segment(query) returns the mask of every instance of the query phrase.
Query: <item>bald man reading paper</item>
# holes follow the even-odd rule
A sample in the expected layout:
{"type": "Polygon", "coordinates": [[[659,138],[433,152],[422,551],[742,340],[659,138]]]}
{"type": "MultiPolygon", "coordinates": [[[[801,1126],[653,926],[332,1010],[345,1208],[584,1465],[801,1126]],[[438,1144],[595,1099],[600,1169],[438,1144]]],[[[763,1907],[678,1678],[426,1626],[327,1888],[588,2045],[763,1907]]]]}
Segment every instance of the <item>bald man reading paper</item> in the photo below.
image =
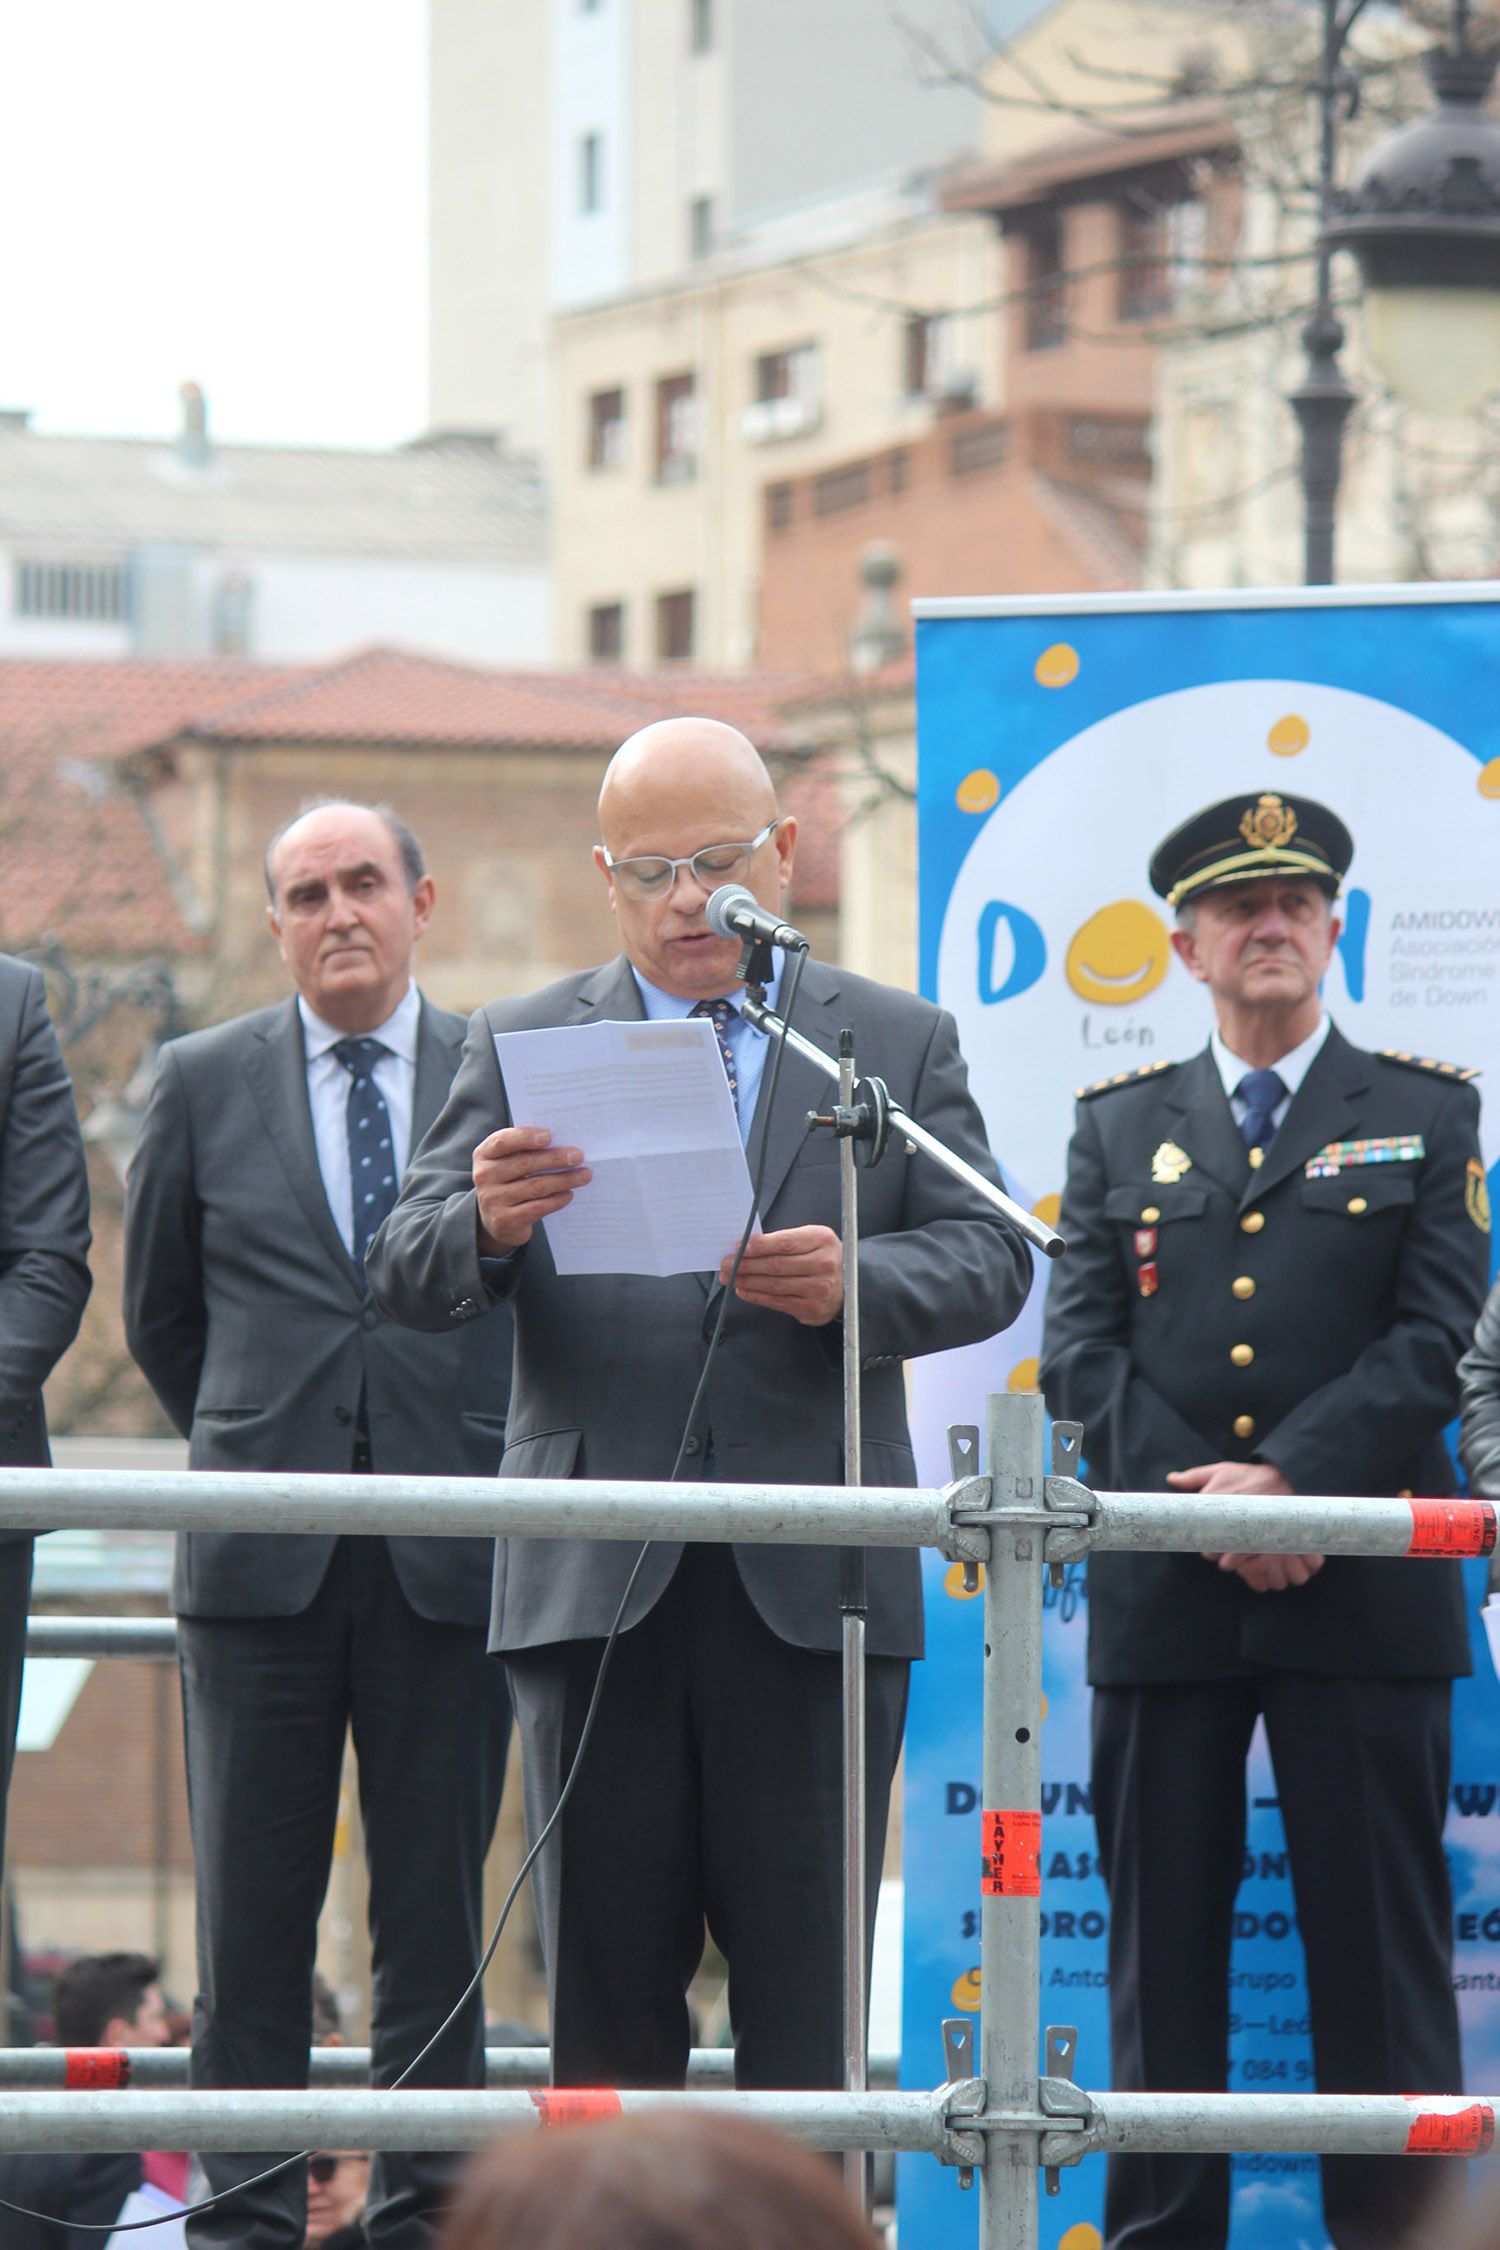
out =
{"type": "MultiPolygon", "coordinates": [[[[620,747],[601,789],[598,865],[624,947],[616,961],[475,1014],[449,1102],[416,1155],[404,1193],[369,1255],[376,1299],[396,1318],[430,1330],[475,1318],[500,1296],[513,1303],[518,1343],[504,1476],[663,1479],[670,1474],[705,1357],[732,1243],[717,1275],[559,1277],[541,1223],[589,1187],[588,1150],[552,1147],[545,1118],[512,1119],[493,1038],[497,1032],[611,1020],[678,1019],[729,1002],[720,1030],[752,1172],[767,1140],[762,1233],[752,1238],[686,1457],[690,1477],[831,1484],[843,1481],[837,1144],[804,1124],[828,1081],[790,1052],[768,1117],[769,1042],[739,1014],[738,945],[708,931],[704,905],[719,884],[738,880],[779,913],[797,836],[751,743],[722,723],[686,718],[648,727],[620,747]]],[[[685,1995],[709,1929],[726,1958],[739,2085],[778,2089],[841,2083],[839,1559],[833,1550],[657,1542],[637,1581],[574,1794],[539,1869],[556,2083],[681,2086],[691,2039],[685,1995]]],[[[883,1485],[914,1483],[901,1361],[989,1335],[1016,1317],[1030,1278],[1021,1238],[947,1174],[897,1148],[861,1182],[864,1479],[883,1485]]],[[[630,1542],[512,1540],[498,1549],[491,1645],[505,1656],[522,1734],[528,1823],[534,1834],[551,1813],[572,1762],[601,1654],[638,1549],[630,1542]]],[[[949,1017],[923,1000],[812,962],[797,999],[796,1026],[830,1054],[847,1025],[864,1068],[881,1073],[913,1115],[989,1177],[996,1177],[949,1017]]],[[[915,1554],[874,1551],[869,1568],[869,1899],[875,1896],[911,1659],[921,1653],[921,1590],[915,1554]]]]}

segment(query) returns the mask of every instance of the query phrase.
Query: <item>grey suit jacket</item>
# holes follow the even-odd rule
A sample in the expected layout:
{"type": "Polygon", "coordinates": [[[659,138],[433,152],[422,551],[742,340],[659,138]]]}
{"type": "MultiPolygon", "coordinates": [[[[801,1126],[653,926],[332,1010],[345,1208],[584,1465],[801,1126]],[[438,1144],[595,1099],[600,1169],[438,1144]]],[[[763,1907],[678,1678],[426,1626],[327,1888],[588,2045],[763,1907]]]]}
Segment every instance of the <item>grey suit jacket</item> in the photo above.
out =
{"type": "MultiPolygon", "coordinates": [[[[337,1230],[322,1186],[307,1091],[304,1040],[296,1004],[290,1001],[169,1043],[164,1049],[127,1183],[125,1317],[129,1347],[174,1424],[190,1440],[190,1466],[216,1469],[348,1471],[362,1391],[376,1473],[493,1475],[500,1459],[510,1367],[510,1320],[505,1312],[462,1334],[417,1338],[401,1332],[378,1311],[337,1230]]],[[[185,1616],[292,1616],[312,1601],[334,1550],[332,1537],[194,1533],[179,1538],[173,1607],[185,1616]]],[[[390,1551],[405,1594],[419,1614],[437,1621],[479,1624],[487,1612],[490,1554],[488,1541],[395,1538],[390,1551]]],[[[463,1019],[422,1002],[413,1103],[413,1145],[440,1108],[460,1053],[463,1019]]]]}
{"type": "MultiPolygon", "coordinates": [[[[639,991],[622,958],[525,999],[498,1003],[474,1015],[448,1105],[414,1158],[400,1201],[369,1253],[371,1288],[392,1316],[427,1330],[461,1329],[504,1292],[516,1309],[516,1383],[503,1475],[659,1479],[669,1475],[719,1304],[715,1277],[559,1277],[541,1230],[514,1260],[480,1262],[470,1167],[473,1146],[510,1117],[493,1032],[642,1016],[639,991]]],[[[913,1484],[915,1471],[905,1416],[903,1358],[976,1340],[1009,1324],[1025,1298],[1030,1255],[1014,1230],[924,1158],[909,1158],[899,1143],[860,1183],[864,1479],[873,1484],[913,1484]]],[[[833,1484],[843,1481],[840,1334],[736,1301],[731,1308],[690,1453],[699,1476],[710,1445],[719,1479],[833,1484]]],[[[996,1176],[949,1016],[924,1001],[814,962],[804,976],[796,1026],[832,1054],[841,1028],[853,1028],[860,1065],[883,1076],[912,1114],[992,1179],[996,1176]]],[[[636,1550],[628,1544],[517,1540],[501,1544],[491,1646],[509,1651],[607,1633],[636,1550]]],[[[761,1214],[767,1230],[839,1222],[838,1151],[831,1134],[805,1132],[806,1111],[827,1102],[829,1081],[789,1051],[769,1121],[770,1056],[749,1149],[753,1175],[763,1136],[771,1138],[761,1214]]],[[[734,1550],[746,1588],[768,1626],[791,1644],[829,1650],[839,1646],[838,1559],[830,1549],[746,1546],[734,1550]]],[[[869,1646],[872,1655],[921,1653],[920,1583],[915,1554],[871,1552],[869,1646]]],[[[627,1626],[647,1612],[673,1574],[681,1544],[655,1544],[627,1611],[627,1626]]]]}
{"type": "MultiPolygon", "coordinates": [[[[35,967],[0,954],[0,1466],[41,1466],[50,1461],[41,1386],[77,1332],[92,1285],[87,1262],[90,1240],[86,1162],[71,1087],[46,1007],[43,979],[35,967]]],[[[10,1544],[30,1534],[0,1532],[0,1540],[10,1544]]]]}

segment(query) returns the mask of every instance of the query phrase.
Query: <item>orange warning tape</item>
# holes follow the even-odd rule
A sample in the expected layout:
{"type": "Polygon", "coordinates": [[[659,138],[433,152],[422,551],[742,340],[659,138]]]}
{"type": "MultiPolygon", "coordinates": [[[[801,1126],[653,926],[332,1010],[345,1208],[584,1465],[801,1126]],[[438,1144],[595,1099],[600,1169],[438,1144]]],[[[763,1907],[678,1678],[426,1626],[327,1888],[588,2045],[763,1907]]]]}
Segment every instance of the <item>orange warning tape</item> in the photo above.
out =
{"type": "MultiPolygon", "coordinates": [[[[1483,2155],[1490,2150],[1495,2136],[1495,2117],[1492,2105],[1482,2100],[1445,2110],[1422,2109],[1414,2118],[1408,2134],[1407,2153],[1465,2156],[1483,2155]]],[[[1408,2101],[1417,2102],[1431,2097],[1408,2096],[1408,2101]]]]}
{"type": "Polygon", "coordinates": [[[572,2124],[620,2114],[622,2105],[618,2091],[611,2089],[554,2089],[543,2091],[532,2091],[530,2097],[544,2125],[572,2124]]]}
{"type": "Polygon", "coordinates": [[[70,2090],[118,2089],[130,2084],[130,2064],[127,2052],[117,2048],[72,2048],[65,2050],[65,2087],[70,2090]]]}
{"type": "Polygon", "coordinates": [[[985,1809],[982,1814],[982,1847],[981,1890],[987,1896],[1039,1897],[1040,1893],[1041,1814],[1037,1811],[985,1809]]]}
{"type": "Polygon", "coordinates": [[[1407,1554],[1426,1559],[1489,1555],[1496,1546],[1496,1508],[1488,1501],[1445,1499],[1413,1499],[1409,1502],[1412,1518],[1412,1537],[1407,1554]]]}

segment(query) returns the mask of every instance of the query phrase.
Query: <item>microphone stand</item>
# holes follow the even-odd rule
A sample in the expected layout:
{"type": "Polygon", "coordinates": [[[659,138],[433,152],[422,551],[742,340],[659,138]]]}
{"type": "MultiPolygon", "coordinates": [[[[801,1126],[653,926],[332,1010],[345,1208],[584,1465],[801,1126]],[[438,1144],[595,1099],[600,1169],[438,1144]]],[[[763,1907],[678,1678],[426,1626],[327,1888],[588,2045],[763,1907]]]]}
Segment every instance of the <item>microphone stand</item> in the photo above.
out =
{"type": "MultiPolygon", "coordinates": [[[[746,988],[742,1011],[749,1022],[796,1053],[838,1084],[837,1102],[828,1114],[810,1113],[809,1125],[834,1131],[840,1142],[840,1222],[842,1261],[842,1361],[845,1486],[858,1487],[862,1480],[861,1373],[858,1254],[858,1152],[872,1165],[885,1153],[892,1129],[999,1211],[1051,1258],[1063,1254],[1064,1240],[913,1120],[879,1078],[856,1079],[852,1030],[841,1030],[837,1060],[793,1029],[766,1002],[766,987],[774,971],[773,948],[766,938],[745,936],[736,977],[746,988]]],[[[866,1549],[857,1545],[840,1550],[844,1894],[843,1901],[843,2030],[845,2091],[862,2093],[867,2089],[868,2011],[866,1857],[866,1631],[868,1610],[866,1549]]],[[[844,2151],[845,2186],[863,2215],[870,2216],[869,2169],[864,2151],[844,2151]]]]}

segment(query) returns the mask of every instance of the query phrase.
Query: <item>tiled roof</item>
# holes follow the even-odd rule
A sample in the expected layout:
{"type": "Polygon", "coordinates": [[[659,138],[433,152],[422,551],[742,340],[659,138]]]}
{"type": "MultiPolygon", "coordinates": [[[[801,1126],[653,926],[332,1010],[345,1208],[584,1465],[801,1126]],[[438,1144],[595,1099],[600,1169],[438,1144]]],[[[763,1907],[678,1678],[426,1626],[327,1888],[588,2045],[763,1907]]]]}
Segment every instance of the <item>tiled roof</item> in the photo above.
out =
{"type": "MultiPolygon", "coordinates": [[[[789,708],[811,685],[804,675],[487,671],[379,648],[335,665],[272,667],[242,659],[0,660],[0,948],[30,945],[55,932],[76,957],[198,950],[205,943],[188,903],[175,892],[150,822],[148,754],[189,738],[227,745],[349,743],[409,748],[448,745],[608,750],[635,727],[693,710],[743,727],[767,752],[793,751],[806,739],[789,708]]],[[[837,897],[837,801],[832,786],[811,770],[789,775],[786,799],[803,824],[797,897],[803,906],[830,905],[837,897]]]]}
{"type": "Polygon", "coordinates": [[[120,782],[118,760],[178,732],[188,720],[243,690],[248,680],[278,676],[245,660],[23,661],[0,661],[0,947],[26,946],[56,932],[75,956],[137,955],[161,949],[193,950],[202,944],[171,889],[165,864],[137,796],[120,782]]]}
{"type": "Polygon", "coordinates": [[[547,550],[546,504],[535,462],[473,441],[437,441],[386,451],[218,444],[201,470],[188,466],[173,443],[143,439],[49,435],[0,420],[0,544],[20,553],[31,547],[47,559],[122,559],[143,543],[187,544],[250,555],[287,554],[472,562],[536,571],[545,566],[547,550]]]}
{"type": "Polygon", "coordinates": [[[392,649],[372,649],[333,665],[301,668],[214,710],[185,731],[218,742],[355,742],[375,745],[494,744],[590,749],[611,748],[635,727],[687,711],[720,718],[744,728],[764,750],[790,749],[800,738],[782,711],[807,684],[805,674],[704,674],[675,669],[647,674],[600,668],[575,671],[487,670],[392,649]]]}

